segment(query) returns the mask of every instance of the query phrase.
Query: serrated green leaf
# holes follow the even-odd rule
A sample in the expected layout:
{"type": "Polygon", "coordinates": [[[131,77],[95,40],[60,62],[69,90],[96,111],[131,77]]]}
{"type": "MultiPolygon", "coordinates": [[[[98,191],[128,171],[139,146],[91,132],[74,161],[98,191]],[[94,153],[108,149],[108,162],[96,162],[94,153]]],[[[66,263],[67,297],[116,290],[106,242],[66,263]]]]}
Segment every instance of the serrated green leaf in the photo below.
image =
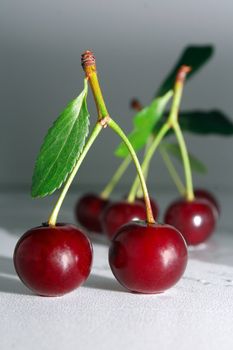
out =
{"type": "Polygon", "coordinates": [[[185,49],[178,60],[178,61],[175,65],[175,66],[168,75],[161,85],[156,95],[156,96],[160,96],[165,94],[168,91],[173,88],[178,68],[182,65],[187,65],[192,67],[192,71],[187,75],[187,79],[189,79],[209,60],[212,55],[214,50],[213,46],[207,45],[205,46],[190,46],[185,49]]]}
{"type": "MultiPolygon", "coordinates": [[[[197,157],[190,153],[188,153],[190,162],[191,170],[199,173],[204,174],[207,172],[207,168],[206,167],[197,157]]],[[[182,157],[179,145],[176,143],[163,143],[163,147],[165,147],[166,151],[173,156],[182,163],[182,157]]]]}
{"type": "Polygon", "coordinates": [[[45,138],[36,161],[32,181],[32,187],[31,191],[32,197],[43,197],[52,193],[62,185],[73,168],[84,146],[89,129],[89,114],[87,108],[86,98],[88,90],[87,80],[85,78],[84,83],[84,88],[80,95],[68,104],[64,111],[60,115],[49,130],[45,138]]]}
{"type": "MultiPolygon", "coordinates": [[[[133,119],[134,127],[133,131],[128,135],[128,137],[136,152],[137,151],[144,147],[154,127],[158,122],[161,118],[164,112],[166,105],[171,97],[172,95],[172,91],[170,91],[163,96],[156,98],[152,102],[149,106],[144,108],[135,115],[133,119]]],[[[124,158],[129,154],[128,150],[124,143],[121,143],[116,150],[115,153],[116,156],[124,158]]]]}

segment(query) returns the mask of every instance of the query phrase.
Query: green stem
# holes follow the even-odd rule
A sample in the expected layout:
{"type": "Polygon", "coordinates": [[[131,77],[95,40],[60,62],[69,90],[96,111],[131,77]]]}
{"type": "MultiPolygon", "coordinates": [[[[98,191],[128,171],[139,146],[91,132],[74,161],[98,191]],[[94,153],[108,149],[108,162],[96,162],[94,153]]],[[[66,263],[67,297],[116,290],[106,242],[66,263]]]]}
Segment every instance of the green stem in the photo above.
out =
{"type": "MultiPolygon", "coordinates": [[[[99,113],[99,120],[109,115],[103,98],[98,79],[96,71],[93,72],[89,75],[88,76],[92,91],[95,91],[94,96],[95,101],[97,109],[99,113]]],[[[91,69],[91,67],[88,67],[86,71],[88,72],[88,69],[91,69]]]]}
{"type": "Polygon", "coordinates": [[[146,184],[144,178],[142,170],[136,154],[133,147],[125,134],[118,124],[116,123],[111,119],[110,119],[108,124],[120,137],[123,140],[129,151],[133,160],[138,173],[143,191],[146,208],[147,217],[147,221],[150,225],[151,224],[155,223],[150,202],[149,196],[146,184]]]}
{"type": "Polygon", "coordinates": [[[175,133],[181,152],[182,157],[185,176],[186,184],[186,197],[188,201],[193,201],[194,197],[191,168],[187,150],[183,135],[178,122],[178,114],[183,91],[184,83],[186,76],[186,74],[190,71],[190,67],[184,65],[180,67],[177,74],[174,89],[174,94],[171,112],[169,116],[168,121],[173,129],[175,133]]]}
{"type": "Polygon", "coordinates": [[[176,83],[174,91],[173,99],[170,114],[169,112],[168,122],[173,125],[173,123],[177,122],[178,118],[178,114],[181,100],[183,89],[183,85],[179,84],[181,83],[176,83]]]}
{"type": "MultiPolygon", "coordinates": [[[[142,171],[144,172],[149,166],[149,165],[154,153],[159,145],[163,138],[166,134],[170,128],[170,125],[166,122],[162,127],[158,133],[155,137],[143,161],[142,166],[142,171]]],[[[133,202],[135,198],[139,183],[139,180],[138,175],[135,179],[133,184],[129,193],[128,200],[129,202],[133,202]]]]}
{"type": "Polygon", "coordinates": [[[79,158],[78,159],[76,164],[69,176],[65,184],[57,202],[49,218],[48,222],[49,226],[55,226],[56,224],[58,214],[60,210],[62,204],[69,188],[81,164],[93,143],[102,129],[102,126],[98,123],[97,123],[94,128],[82,152],[79,158]]]}
{"type": "Polygon", "coordinates": [[[82,65],[85,72],[89,80],[95,100],[100,122],[104,127],[108,125],[120,136],[125,143],[129,151],[137,169],[143,189],[146,208],[147,215],[147,219],[148,223],[153,223],[155,222],[152,211],[151,207],[148,193],[147,189],[141,168],[135,152],[131,144],[121,128],[110,118],[106,107],[104,101],[98,79],[96,71],[96,64],[94,54],[90,51],[85,51],[82,57],[82,65]]]}
{"type": "MultiPolygon", "coordinates": [[[[140,181],[138,181],[138,187],[136,192],[135,197],[140,198],[144,197],[143,196],[143,192],[142,188],[140,184],[140,181]]],[[[150,164],[146,164],[148,165],[143,169],[143,173],[145,181],[147,181],[149,170],[150,164]]],[[[129,198],[128,199],[129,201],[129,198]]]]}
{"type": "Polygon", "coordinates": [[[178,121],[178,114],[184,86],[184,84],[187,73],[189,73],[191,69],[189,66],[183,65],[179,68],[179,69],[177,73],[174,87],[174,91],[172,104],[171,109],[168,120],[168,122],[172,125],[178,121]]]}
{"type": "Polygon", "coordinates": [[[192,177],[190,162],[186,146],[183,135],[178,122],[177,122],[173,124],[173,128],[179,145],[182,157],[183,164],[186,182],[186,198],[188,201],[192,201],[194,199],[194,195],[192,177]]]}
{"type": "Polygon", "coordinates": [[[116,186],[127,169],[131,161],[131,157],[130,155],[126,157],[122,162],[109,182],[101,193],[101,198],[105,199],[109,198],[110,195],[116,186]]]}
{"type": "MultiPolygon", "coordinates": [[[[153,141],[153,137],[151,134],[146,144],[144,151],[144,159],[153,141]]],[[[139,185],[136,196],[139,198],[143,197],[143,194],[142,187],[139,185]]],[[[143,173],[145,181],[147,181],[149,170],[149,166],[145,169],[144,169],[143,173]]]]}
{"type": "Polygon", "coordinates": [[[163,160],[173,181],[175,184],[179,193],[183,196],[186,193],[185,188],[170,158],[166,150],[165,151],[165,147],[160,147],[159,150],[163,160]]]}

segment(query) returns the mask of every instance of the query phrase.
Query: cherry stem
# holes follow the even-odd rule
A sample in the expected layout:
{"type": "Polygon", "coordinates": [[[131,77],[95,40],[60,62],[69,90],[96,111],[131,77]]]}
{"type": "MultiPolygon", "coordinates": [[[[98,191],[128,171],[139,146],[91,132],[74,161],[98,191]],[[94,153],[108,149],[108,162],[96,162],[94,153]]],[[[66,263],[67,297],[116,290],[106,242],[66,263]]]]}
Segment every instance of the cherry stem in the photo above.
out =
{"type": "Polygon", "coordinates": [[[133,99],[132,99],[130,103],[130,107],[134,110],[138,112],[142,110],[143,108],[143,107],[139,100],[135,98],[133,99]]]}
{"type": "MultiPolygon", "coordinates": [[[[172,169],[171,175],[172,175],[175,182],[180,190],[182,189],[182,194],[186,193],[187,200],[192,201],[194,198],[193,186],[191,168],[186,145],[184,139],[183,135],[178,122],[178,115],[183,89],[184,83],[186,76],[191,70],[190,66],[182,65],[178,71],[175,82],[173,100],[170,113],[168,119],[155,137],[155,138],[144,159],[142,164],[142,168],[143,172],[148,171],[151,159],[157,148],[165,135],[170,128],[173,128],[178,141],[182,157],[184,170],[185,174],[186,184],[186,191],[185,191],[182,183],[178,180],[179,178],[172,169]]],[[[131,188],[128,198],[129,202],[134,201],[136,194],[137,189],[139,185],[139,180],[136,178],[131,188]]],[[[133,105],[137,104],[135,102],[141,107],[139,101],[135,100],[133,105]]],[[[167,159],[165,155],[166,161],[167,159]]]]}
{"type": "Polygon", "coordinates": [[[174,89],[174,94],[173,101],[170,114],[168,119],[168,123],[170,124],[174,131],[179,145],[182,157],[186,183],[186,199],[191,202],[194,198],[193,186],[191,169],[190,162],[185,142],[178,120],[178,114],[182,95],[183,91],[184,83],[187,73],[189,73],[191,69],[189,66],[182,65],[178,71],[176,78],[174,89]]]}
{"type": "MultiPolygon", "coordinates": [[[[131,156],[130,155],[125,158],[117,169],[113,176],[103,190],[100,195],[102,199],[108,199],[110,195],[116,186],[119,182],[121,178],[124,174],[132,160],[131,156]]],[[[132,109],[138,112],[142,110],[142,106],[138,99],[132,99],[130,106],[132,109]]],[[[139,185],[138,194],[139,197],[143,197],[143,193],[141,187],[139,185]]],[[[144,177],[146,180],[146,170],[144,173],[144,177]]],[[[146,148],[147,150],[147,145],[146,148]]]]}
{"type": "Polygon", "coordinates": [[[106,199],[108,199],[110,195],[118,183],[130,164],[132,159],[130,155],[125,158],[117,169],[113,176],[104,189],[100,194],[101,198],[106,199]]]}
{"type": "Polygon", "coordinates": [[[179,69],[177,73],[175,82],[174,91],[173,100],[171,108],[171,111],[169,115],[168,122],[170,122],[171,126],[172,124],[178,121],[178,114],[180,106],[183,90],[185,79],[187,74],[191,71],[191,67],[184,65],[182,65],[179,69]]]}
{"type": "Polygon", "coordinates": [[[98,119],[100,124],[104,127],[109,126],[118,134],[125,143],[129,151],[134,162],[140,178],[141,183],[143,190],[147,216],[147,222],[150,224],[155,223],[151,207],[149,196],[143,175],[138,159],[134,150],[130,142],[127,137],[124,133],[122,129],[110,118],[104,101],[100,86],[98,80],[96,69],[96,64],[94,54],[90,51],[85,51],[82,56],[82,65],[87,77],[89,80],[94,97],[99,117],[98,119]]]}
{"type": "MultiPolygon", "coordinates": [[[[140,197],[142,196],[142,190],[139,181],[137,180],[138,187],[136,191],[136,183],[135,185],[135,189],[133,190],[132,197],[131,196],[131,190],[129,196],[130,200],[135,198],[135,196],[140,197]]],[[[131,102],[131,108],[132,108],[137,111],[139,111],[143,109],[143,107],[139,100],[137,99],[133,99],[131,102]]],[[[144,154],[144,160],[146,156],[148,151],[152,145],[154,140],[156,136],[154,136],[151,134],[146,144],[144,154]]],[[[143,169],[143,173],[146,180],[147,179],[149,171],[151,159],[152,159],[152,155],[150,159],[150,160],[147,161],[147,163],[143,169]]],[[[174,91],[170,90],[164,95],[165,101],[165,105],[168,103],[173,94],[173,92],[174,91]]],[[[154,151],[154,153],[157,147],[157,145],[154,151]]]]}
{"type": "Polygon", "coordinates": [[[146,205],[147,221],[150,224],[156,223],[155,222],[152,211],[149,195],[145,181],[143,174],[143,172],[137,157],[136,152],[135,152],[133,147],[125,134],[118,124],[112,119],[110,119],[108,123],[109,127],[112,128],[114,132],[116,132],[123,141],[128,149],[135,165],[141,184],[141,186],[143,190],[145,205],[146,205]]]}
{"type": "MultiPolygon", "coordinates": [[[[148,169],[150,162],[157,148],[164,137],[170,128],[170,125],[167,123],[165,123],[161,128],[157,135],[155,137],[150,147],[147,152],[146,156],[144,158],[142,165],[141,165],[143,173],[144,173],[145,170],[148,169]]],[[[131,188],[129,193],[128,200],[129,202],[133,202],[135,199],[136,194],[139,184],[139,179],[140,178],[136,177],[131,188]]]]}
{"type": "MultiPolygon", "coordinates": [[[[143,159],[144,159],[151,145],[152,145],[153,139],[152,135],[149,136],[151,137],[149,137],[144,150],[144,155],[143,159]]],[[[146,182],[148,177],[150,164],[148,163],[146,168],[143,170],[143,174],[144,176],[146,182]]],[[[143,197],[143,194],[142,187],[139,185],[136,195],[139,198],[143,197]]]]}
{"type": "Polygon", "coordinates": [[[109,115],[104,101],[97,74],[95,57],[93,53],[91,51],[87,50],[82,54],[81,59],[82,66],[87,78],[88,78],[94,98],[96,105],[96,106],[98,113],[98,120],[100,120],[105,118],[109,115]]]}
{"type": "Polygon", "coordinates": [[[166,166],[171,177],[176,186],[179,193],[183,196],[185,193],[185,187],[182,182],[179,175],[174,166],[165,148],[162,144],[159,148],[159,151],[164,162],[165,166],[166,166]]]}
{"type": "Polygon", "coordinates": [[[189,201],[193,201],[195,197],[194,196],[191,167],[187,149],[183,135],[180,127],[178,122],[173,123],[173,127],[180,149],[182,157],[183,164],[186,182],[186,199],[189,201]]]}
{"type": "Polygon", "coordinates": [[[100,123],[97,123],[94,128],[81,154],[78,159],[76,164],[69,176],[65,184],[56,204],[49,218],[48,222],[49,226],[54,226],[56,225],[57,217],[65,197],[76,174],[85,157],[93,143],[99,134],[103,127],[100,123]]]}

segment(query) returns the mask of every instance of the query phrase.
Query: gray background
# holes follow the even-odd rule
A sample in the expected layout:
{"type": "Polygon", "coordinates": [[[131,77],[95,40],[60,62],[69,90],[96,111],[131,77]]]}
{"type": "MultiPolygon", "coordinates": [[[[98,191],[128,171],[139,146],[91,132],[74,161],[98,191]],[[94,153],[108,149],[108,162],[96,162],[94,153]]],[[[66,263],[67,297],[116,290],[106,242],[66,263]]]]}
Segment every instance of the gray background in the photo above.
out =
{"type": "MultiPolygon", "coordinates": [[[[131,131],[131,118],[133,114],[129,109],[129,99],[136,95],[144,103],[148,103],[165,75],[170,69],[184,47],[189,43],[196,44],[212,43],[217,48],[214,57],[206,67],[187,84],[182,103],[182,108],[220,108],[232,119],[233,54],[232,41],[233,34],[232,23],[233,8],[232,1],[223,0],[219,2],[203,0],[189,1],[168,0],[156,1],[149,0],[141,1],[112,1],[42,0],[38,1],[26,0],[1,0],[0,21],[1,51],[0,76],[1,94],[0,158],[1,162],[0,181],[1,189],[13,189],[22,188],[29,189],[34,162],[43,138],[48,128],[66,104],[80,92],[83,82],[83,74],[80,64],[80,55],[85,49],[92,48],[97,56],[98,71],[104,94],[110,113],[126,131],[131,131]]],[[[232,155],[232,139],[215,137],[201,138],[187,135],[188,148],[206,163],[209,169],[208,176],[194,176],[195,183],[211,188],[231,189],[233,176],[232,155]]],[[[78,185],[82,188],[90,185],[100,187],[107,181],[120,162],[111,155],[119,140],[112,134],[111,130],[105,130],[96,143],[79,172],[78,185]]],[[[171,182],[161,161],[156,157],[153,163],[149,185],[152,189],[170,187],[171,182]]],[[[134,173],[133,167],[122,180],[122,186],[129,186],[134,173]]],[[[90,93],[89,100],[92,121],[97,117],[90,93]]]]}

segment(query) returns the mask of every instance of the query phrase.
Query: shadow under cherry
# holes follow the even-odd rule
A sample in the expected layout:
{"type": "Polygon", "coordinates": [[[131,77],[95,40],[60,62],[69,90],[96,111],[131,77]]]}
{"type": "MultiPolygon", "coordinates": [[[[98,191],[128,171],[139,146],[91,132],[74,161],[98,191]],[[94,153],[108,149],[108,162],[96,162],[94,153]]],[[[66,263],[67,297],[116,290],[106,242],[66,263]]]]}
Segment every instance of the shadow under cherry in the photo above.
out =
{"type": "Polygon", "coordinates": [[[8,293],[13,294],[30,295],[34,294],[29,290],[24,285],[18,278],[14,268],[12,259],[8,257],[0,256],[0,292],[8,293]]]}
{"type": "Polygon", "coordinates": [[[91,274],[90,276],[83,286],[84,287],[90,288],[103,290],[107,291],[122,292],[126,292],[126,289],[122,286],[115,280],[111,278],[108,277],[95,274],[91,274]]]}

